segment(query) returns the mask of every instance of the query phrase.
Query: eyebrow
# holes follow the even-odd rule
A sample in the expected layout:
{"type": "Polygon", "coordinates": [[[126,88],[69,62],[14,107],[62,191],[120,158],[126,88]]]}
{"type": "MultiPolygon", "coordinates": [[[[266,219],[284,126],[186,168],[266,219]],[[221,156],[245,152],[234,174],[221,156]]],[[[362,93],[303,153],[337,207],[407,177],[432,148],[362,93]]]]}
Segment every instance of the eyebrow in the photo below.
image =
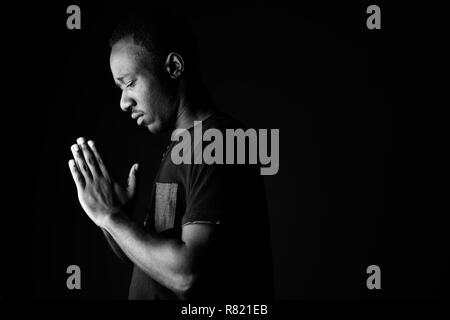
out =
{"type": "Polygon", "coordinates": [[[124,75],[120,77],[118,77],[117,76],[116,81],[123,82],[124,82],[123,79],[128,76],[129,76],[129,73],[124,75]]]}

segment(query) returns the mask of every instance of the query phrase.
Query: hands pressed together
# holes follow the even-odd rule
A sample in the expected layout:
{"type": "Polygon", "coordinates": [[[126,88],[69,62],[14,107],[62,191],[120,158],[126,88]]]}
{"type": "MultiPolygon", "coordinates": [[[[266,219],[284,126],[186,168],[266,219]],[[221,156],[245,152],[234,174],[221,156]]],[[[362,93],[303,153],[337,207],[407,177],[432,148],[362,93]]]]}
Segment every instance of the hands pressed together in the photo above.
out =
{"type": "Polygon", "coordinates": [[[114,180],[109,173],[97,150],[96,146],[92,140],[87,141],[82,137],[77,139],[77,143],[71,146],[73,157],[69,162],[69,167],[76,186],[79,201],[82,207],[91,220],[99,227],[104,227],[107,222],[113,215],[124,214],[124,209],[134,200],[136,193],[136,174],[138,167],[137,163],[133,165],[130,171],[127,188],[123,187],[114,180]]]}

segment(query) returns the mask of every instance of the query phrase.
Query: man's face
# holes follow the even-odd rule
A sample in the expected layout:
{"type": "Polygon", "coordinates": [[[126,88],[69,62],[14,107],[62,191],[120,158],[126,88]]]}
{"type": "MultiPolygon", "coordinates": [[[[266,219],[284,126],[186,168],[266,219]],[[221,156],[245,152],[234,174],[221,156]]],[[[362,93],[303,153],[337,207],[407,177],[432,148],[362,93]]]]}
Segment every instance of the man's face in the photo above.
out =
{"type": "Polygon", "coordinates": [[[121,40],[114,44],[111,50],[110,59],[110,66],[115,83],[121,88],[122,94],[120,102],[120,106],[122,110],[131,112],[131,117],[137,121],[138,125],[146,126],[150,132],[155,133],[159,132],[173,125],[176,114],[177,106],[177,99],[176,94],[171,93],[169,87],[168,78],[164,77],[163,71],[155,72],[153,68],[148,66],[152,63],[145,63],[146,55],[148,59],[148,53],[144,47],[135,44],[132,38],[128,37],[121,40]]]}

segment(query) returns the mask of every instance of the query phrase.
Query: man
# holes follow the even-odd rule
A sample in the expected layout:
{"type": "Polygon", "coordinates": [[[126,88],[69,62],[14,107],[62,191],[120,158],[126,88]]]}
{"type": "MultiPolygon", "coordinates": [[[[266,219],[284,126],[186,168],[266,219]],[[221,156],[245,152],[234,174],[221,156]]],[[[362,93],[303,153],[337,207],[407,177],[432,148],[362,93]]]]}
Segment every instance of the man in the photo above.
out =
{"type": "MultiPolygon", "coordinates": [[[[134,265],[129,294],[129,299],[271,299],[273,294],[271,252],[264,189],[257,166],[216,164],[173,164],[171,152],[177,141],[171,142],[163,158],[153,186],[151,209],[143,226],[133,221],[128,213],[135,195],[137,164],[132,167],[126,190],[113,180],[100,155],[94,142],[79,138],[72,148],[74,159],[68,161],[82,207],[92,221],[103,230],[111,246],[118,256],[134,265]]],[[[192,133],[195,121],[202,121],[203,130],[214,128],[224,132],[226,128],[242,128],[231,118],[216,111],[201,84],[195,40],[187,27],[177,18],[166,16],[160,13],[151,12],[146,14],[134,14],[118,26],[111,38],[110,66],[114,80],[122,91],[120,106],[123,111],[129,112],[138,125],[146,127],[152,134],[168,130],[185,129],[192,133]]]]}

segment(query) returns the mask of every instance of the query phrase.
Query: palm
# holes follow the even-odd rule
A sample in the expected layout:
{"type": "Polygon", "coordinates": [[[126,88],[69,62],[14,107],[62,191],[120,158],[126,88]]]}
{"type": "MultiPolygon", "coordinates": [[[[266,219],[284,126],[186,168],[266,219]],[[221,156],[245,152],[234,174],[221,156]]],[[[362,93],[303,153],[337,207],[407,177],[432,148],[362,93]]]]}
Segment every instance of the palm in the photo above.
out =
{"type": "Polygon", "coordinates": [[[124,210],[127,212],[133,211],[134,209],[135,203],[136,198],[134,190],[134,186],[128,185],[127,188],[123,187],[120,183],[114,182],[114,189],[118,199],[119,199],[120,204],[128,210],[124,210]]]}
{"type": "Polygon", "coordinates": [[[119,200],[121,205],[126,205],[131,199],[130,195],[128,193],[127,189],[122,186],[118,183],[114,182],[114,189],[117,196],[119,200]]]}

